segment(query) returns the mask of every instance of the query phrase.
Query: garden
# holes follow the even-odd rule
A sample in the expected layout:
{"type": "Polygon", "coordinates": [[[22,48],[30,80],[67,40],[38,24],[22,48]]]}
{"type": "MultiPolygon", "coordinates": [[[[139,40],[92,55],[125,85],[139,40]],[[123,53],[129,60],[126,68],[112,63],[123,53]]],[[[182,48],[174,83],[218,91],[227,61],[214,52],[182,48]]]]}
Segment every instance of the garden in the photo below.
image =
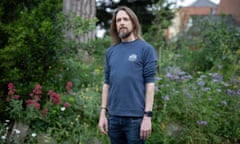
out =
{"type": "MultiPolygon", "coordinates": [[[[56,6],[55,1],[50,0],[42,3],[36,8],[22,10],[19,20],[9,25],[5,25],[1,22],[0,27],[8,37],[8,42],[1,43],[0,56],[0,90],[0,115],[0,144],[7,144],[105,144],[109,143],[108,138],[100,133],[97,127],[101,103],[101,93],[103,81],[103,71],[105,50],[109,47],[110,37],[99,38],[83,43],[72,40],[66,40],[63,35],[67,28],[75,29],[78,34],[92,29],[96,20],[90,20],[86,21],[78,17],[71,21],[67,21],[65,16],[60,12],[61,6],[56,6]],[[87,60],[83,57],[91,58],[87,60]],[[87,56],[83,51],[87,52],[87,56]]],[[[153,130],[151,136],[145,143],[150,144],[236,144],[240,142],[240,29],[238,25],[227,22],[227,16],[223,15],[214,21],[211,16],[205,19],[195,18],[193,27],[180,33],[177,39],[172,41],[164,39],[163,30],[158,28],[159,22],[155,21],[149,31],[143,35],[144,39],[153,45],[158,55],[158,70],[155,80],[156,84],[152,123],[153,130]]]]}

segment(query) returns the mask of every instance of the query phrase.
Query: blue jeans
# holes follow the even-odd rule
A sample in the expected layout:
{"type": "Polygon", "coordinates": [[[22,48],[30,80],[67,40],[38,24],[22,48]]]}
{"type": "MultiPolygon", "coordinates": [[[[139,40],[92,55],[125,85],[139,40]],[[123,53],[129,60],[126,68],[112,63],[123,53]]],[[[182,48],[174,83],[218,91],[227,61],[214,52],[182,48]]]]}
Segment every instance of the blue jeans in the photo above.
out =
{"type": "Polygon", "coordinates": [[[144,144],[144,140],[140,139],[140,130],[142,119],[141,117],[125,117],[113,116],[109,116],[108,121],[108,133],[111,143],[112,144],[144,144]]]}

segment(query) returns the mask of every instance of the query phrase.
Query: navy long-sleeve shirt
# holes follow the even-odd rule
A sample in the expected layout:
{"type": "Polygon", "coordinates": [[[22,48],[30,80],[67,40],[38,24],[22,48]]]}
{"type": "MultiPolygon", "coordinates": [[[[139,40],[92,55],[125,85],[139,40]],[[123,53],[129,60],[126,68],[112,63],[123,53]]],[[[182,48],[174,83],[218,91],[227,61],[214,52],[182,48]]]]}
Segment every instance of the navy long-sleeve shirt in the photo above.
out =
{"type": "Polygon", "coordinates": [[[154,76],[156,71],[157,59],[156,54],[154,48],[150,44],[143,40],[139,39],[129,42],[122,42],[109,48],[106,53],[105,68],[105,84],[109,84],[108,101],[108,112],[110,115],[121,116],[125,116],[140,117],[144,115],[145,101],[146,83],[154,82],[154,76]]]}

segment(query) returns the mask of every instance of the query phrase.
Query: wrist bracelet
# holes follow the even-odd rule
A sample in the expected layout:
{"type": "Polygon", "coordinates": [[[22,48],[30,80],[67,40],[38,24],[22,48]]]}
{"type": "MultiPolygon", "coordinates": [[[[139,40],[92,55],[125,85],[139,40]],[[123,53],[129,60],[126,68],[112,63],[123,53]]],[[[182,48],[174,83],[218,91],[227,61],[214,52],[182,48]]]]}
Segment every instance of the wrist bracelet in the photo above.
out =
{"type": "Polygon", "coordinates": [[[153,115],[152,111],[146,111],[145,110],[144,115],[148,117],[152,117],[153,115]]]}
{"type": "Polygon", "coordinates": [[[106,110],[107,112],[107,108],[105,107],[101,107],[101,110],[106,110]]]}

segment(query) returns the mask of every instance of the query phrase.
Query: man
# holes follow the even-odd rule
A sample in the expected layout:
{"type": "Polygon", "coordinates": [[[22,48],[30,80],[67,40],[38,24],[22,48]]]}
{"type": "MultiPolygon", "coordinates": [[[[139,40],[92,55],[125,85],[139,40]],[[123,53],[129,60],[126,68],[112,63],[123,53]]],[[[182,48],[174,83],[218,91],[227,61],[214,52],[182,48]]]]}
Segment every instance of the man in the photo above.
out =
{"type": "Polygon", "coordinates": [[[113,45],[106,51],[105,70],[105,80],[103,85],[100,117],[98,126],[101,132],[108,135],[112,144],[143,144],[146,139],[150,136],[152,128],[151,124],[152,110],[154,98],[154,76],[156,71],[157,59],[156,54],[152,46],[142,39],[141,34],[141,28],[137,17],[131,9],[123,6],[116,9],[112,19],[110,31],[111,37],[112,35],[113,45]]]}

